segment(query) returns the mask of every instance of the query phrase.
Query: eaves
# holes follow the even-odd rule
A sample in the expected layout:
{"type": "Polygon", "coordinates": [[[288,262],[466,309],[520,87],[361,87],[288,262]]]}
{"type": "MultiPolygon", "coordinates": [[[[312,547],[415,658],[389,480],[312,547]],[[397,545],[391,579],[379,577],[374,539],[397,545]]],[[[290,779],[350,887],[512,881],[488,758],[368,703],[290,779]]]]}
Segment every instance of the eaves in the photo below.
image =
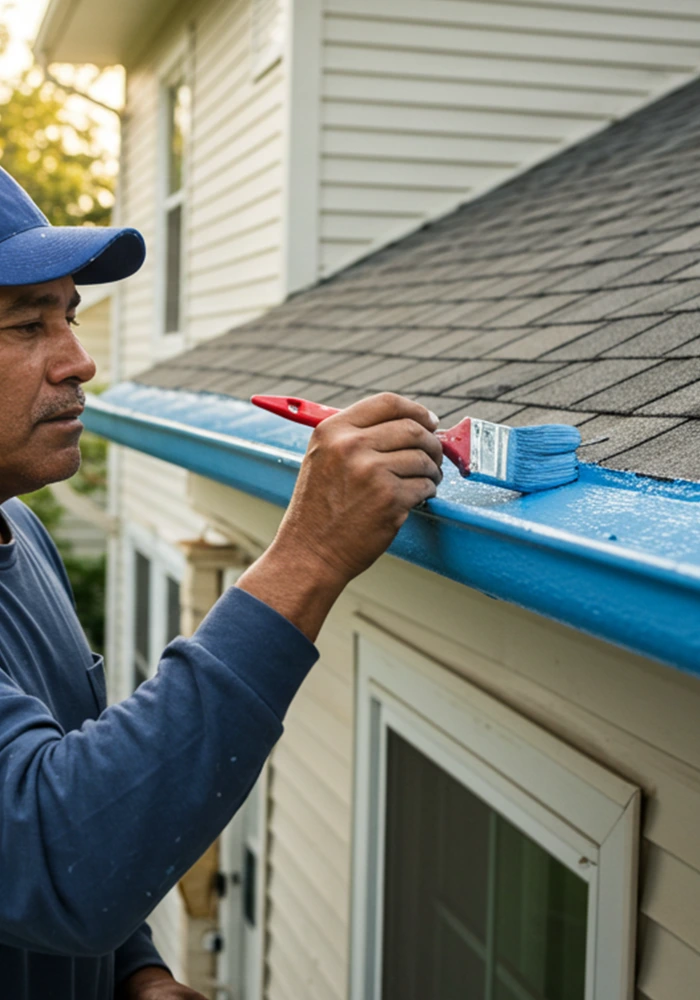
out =
{"type": "Polygon", "coordinates": [[[128,65],[133,64],[135,54],[141,52],[144,41],[151,37],[164,24],[182,0],[122,0],[117,4],[104,0],[50,0],[41,22],[33,48],[36,59],[41,64],[57,63],[92,64],[102,67],[119,64],[128,65]]]}
{"type": "MultiPolygon", "coordinates": [[[[438,497],[412,513],[389,550],[394,555],[446,577],[690,673],[700,674],[700,484],[666,483],[583,465],[578,481],[556,490],[525,496],[461,479],[455,470],[448,469],[438,497]]],[[[250,403],[220,396],[158,389],[126,382],[89,401],[84,422],[89,429],[109,439],[284,507],[290,500],[310,431],[255,409],[250,403]]]]}

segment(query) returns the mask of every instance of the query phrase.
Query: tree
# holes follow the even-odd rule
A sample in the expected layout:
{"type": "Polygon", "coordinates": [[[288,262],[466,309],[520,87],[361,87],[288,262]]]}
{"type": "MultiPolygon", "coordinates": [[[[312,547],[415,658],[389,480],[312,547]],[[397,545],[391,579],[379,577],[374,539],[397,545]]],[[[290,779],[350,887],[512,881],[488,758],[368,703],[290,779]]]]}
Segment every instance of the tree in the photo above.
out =
{"type": "MultiPolygon", "coordinates": [[[[25,189],[54,225],[109,225],[113,198],[113,164],[99,137],[100,126],[84,100],[72,96],[58,84],[46,79],[38,67],[32,67],[12,82],[0,87],[0,163],[25,189]]],[[[56,541],[71,583],[80,619],[93,648],[101,652],[104,640],[105,558],[81,559],[74,556],[71,544],[61,537],[61,523],[65,512],[48,486],[22,499],[32,508],[56,541]]],[[[83,446],[85,464],[72,483],[79,492],[99,496],[104,492],[106,475],[106,442],[86,434],[83,446]]],[[[8,42],[7,28],[0,23],[0,55],[8,42]]]]}
{"type": "Polygon", "coordinates": [[[82,107],[79,112],[73,98],[57,84],[43,78],[42,72],[34,66],[0,93],[0,163],[25,189],[54,225],[109,224],[114,189],[113,166],[99,139],[99,124],[82,107]]]}

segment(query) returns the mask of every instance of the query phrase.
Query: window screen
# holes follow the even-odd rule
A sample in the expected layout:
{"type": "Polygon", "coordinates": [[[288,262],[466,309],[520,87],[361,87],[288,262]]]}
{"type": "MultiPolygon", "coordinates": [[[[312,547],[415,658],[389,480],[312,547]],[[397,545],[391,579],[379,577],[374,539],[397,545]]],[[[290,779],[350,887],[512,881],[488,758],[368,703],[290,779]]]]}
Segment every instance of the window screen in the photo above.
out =
{"type": "Polygon", "coordinates": [[[167,626],[166,643],[168,643],[180,634],[180,586],[178,582],[168,575],[167,580],[167,626]]]}
{"type": "Polygon", "coordinates": [[[390,730],[388,742],[382,1000],[584,1000],[588,893],[587,884],[406,741],[390,730]]]}
{"type": "Polygon", "coordinates": [[[134,655],[133,659],[134,677],[134,689],[149,677],[150,646],[150,623],[151,619],[150,594],[151,561],[141,553],[136,550],[134,565],[134,655]]]}

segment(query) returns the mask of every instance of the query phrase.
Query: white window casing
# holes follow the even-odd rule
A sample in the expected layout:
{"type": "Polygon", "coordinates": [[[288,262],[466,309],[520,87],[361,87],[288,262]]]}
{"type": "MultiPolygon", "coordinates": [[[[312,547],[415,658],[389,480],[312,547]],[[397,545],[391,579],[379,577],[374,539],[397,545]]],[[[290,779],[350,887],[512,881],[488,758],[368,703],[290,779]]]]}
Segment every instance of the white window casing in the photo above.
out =
{"type": "Polygon", "coordinates": [[[153,352],[156,360],[181,352],[186,346],[186,281],[188,202],[193,72],[191,35],[185,34],[158,67],[159,88],[157,180],[156,277],[156,318],[153,334],[153,352]],[[178,147],[178,155],[174,156],[174,147],[178,147]]]}
{"type": "Polygon", "coordinates": [[[138,564],[143,565],[143,559],[148,561],[148,596],[146,637],[142,671],[148,677],[154,676],[164,649],[170,639],[181,630],[173,612],[173,586],[179,587],[184,577],[185,561],[182,553],[132,522],[128,528],[126,539],[127,558],[126,565],[126,578],[130,583],[128,590],[130,597],[126,609],[128,641],[125,645],[121,690],[125,696],[133,690],[134,663],[137,640],[136,576],[138,564]]]}
{"type": "Polygon", "coordinates": [[[351,1000],[381,1000],[381,978],[387,733],[395,732],[588,884],[585,1000],[631,1000],[634,994],[634,971],[640,790],[588,758],[464,680],[358,618],[357,639],[357,701],[352,920],[351,1000]]]}

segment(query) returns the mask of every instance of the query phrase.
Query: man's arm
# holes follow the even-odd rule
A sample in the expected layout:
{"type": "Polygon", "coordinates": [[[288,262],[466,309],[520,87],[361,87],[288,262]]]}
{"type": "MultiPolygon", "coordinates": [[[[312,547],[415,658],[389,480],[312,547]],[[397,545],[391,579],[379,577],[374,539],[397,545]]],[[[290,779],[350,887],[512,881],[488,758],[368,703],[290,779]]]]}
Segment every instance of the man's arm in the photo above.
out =
{"type": "Polygon", "coordinates": [[[413,507],[434,495],[441,479],[442,448],[434,433],[438,418],[418,404],[387,392],[345,409],[320,424],[313,433],[292,499],[273,544],[240,579],[237,585],[274,608],[314,642],[331,607],[349,581],[370,566],[388,547],[413,507]]]}
{"type": "Polygon", "coordinates": [[[270,551],[220,599],[191,639],[176,639],[164,653],[157,676],[79,730],[64,733],[42,701],[26,694],[0,669],[0,812],[3,824],[3,849],[0,855],[0,943],[54,954],[101,955],[118,948],[143,922],[151,910],[219,834],[249,792],[280,732],[287,707],[318,655],[311,643],[342,587],[383,552],[414,504],[435,493],[441,455],[427,410],[397,397],[380,395],[330,419],[314,433],[291,504],[270,551]]]}
{"type": "Polygon", "coordinates": [[[202,994],[180,983],[176,982],[169,972],[161,967],[146,967],[139,970],[119,987],[115,994],[115,1000],[207,1000],[202,994]]]}
{"type": "Polygon", "coordinates": [[[147,923],[143,923],[115,952],[114,961],[114,981],[118,997],[121,989],[134,980],[144,968],[149,968],[155,974],[156,969],[170,977],[170,973],[153,943],[151,930],[147,923]]]}

